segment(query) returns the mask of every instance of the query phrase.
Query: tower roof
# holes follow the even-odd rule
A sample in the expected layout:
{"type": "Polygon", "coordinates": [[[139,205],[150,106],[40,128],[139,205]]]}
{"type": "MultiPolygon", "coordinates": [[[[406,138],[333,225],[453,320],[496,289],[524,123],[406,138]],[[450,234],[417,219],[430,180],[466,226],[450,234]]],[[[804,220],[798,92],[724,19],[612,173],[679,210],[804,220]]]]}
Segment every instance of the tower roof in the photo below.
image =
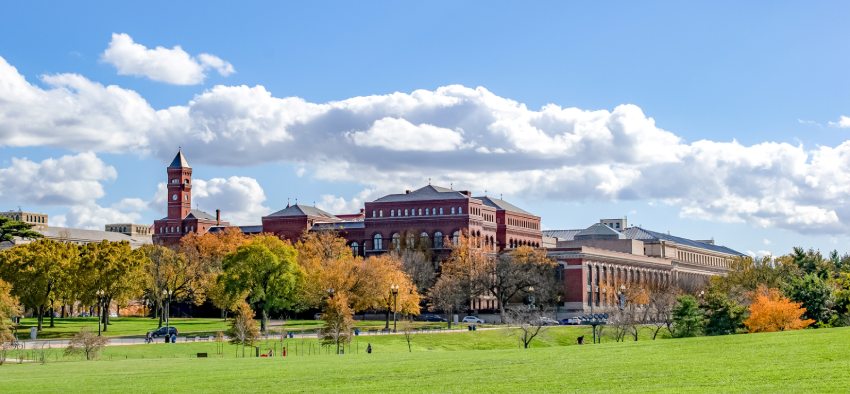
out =
{"type": "Polygon", "coordinates": [[[170,165],[169,164],[168,168],[191,168],[188,163],[185,157],[182,153],[182,149],[179,149],[177,154],[174,158],[170,165]]]}

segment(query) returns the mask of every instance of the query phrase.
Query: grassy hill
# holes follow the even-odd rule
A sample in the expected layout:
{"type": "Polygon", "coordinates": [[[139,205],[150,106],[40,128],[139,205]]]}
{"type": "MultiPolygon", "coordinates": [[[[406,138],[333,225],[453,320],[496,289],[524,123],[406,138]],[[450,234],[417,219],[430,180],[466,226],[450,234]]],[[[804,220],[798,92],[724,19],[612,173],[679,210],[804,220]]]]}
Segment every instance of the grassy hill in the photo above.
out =
{"type": "MultiPolygon", "coordinates": [[[[419,337],[420,346],[409,353],[399,337],[381,337],[373,354],[357,353],[341,356],[325,354],[282,358],[187,358],[120,358],[118,352],[100,361],[75,361],[4,365],[0,369],[0,383],[4,392],[132,392],[265,391],[310,392],[317,391],[352,392],[600,392],[845,392],[850,385],[850,328],[775,333],[571,346],[559,346],[558,341],[540,342],[548,346],[529,349],[486,347],[492,350],[474,350],[476,346],[499,340],[496,332],[478,332],[478,345],[474,344],[473,334],[435,334],[419,337]],[[433,346],[427,351],[429,341],[455,343],[433,346]]],[[[203,344],[161,345],[110,347],[109,352],[169,351],[203,344]]],[[[563,331],[562,336],[571,336],[575,332],[563,331]]]]}

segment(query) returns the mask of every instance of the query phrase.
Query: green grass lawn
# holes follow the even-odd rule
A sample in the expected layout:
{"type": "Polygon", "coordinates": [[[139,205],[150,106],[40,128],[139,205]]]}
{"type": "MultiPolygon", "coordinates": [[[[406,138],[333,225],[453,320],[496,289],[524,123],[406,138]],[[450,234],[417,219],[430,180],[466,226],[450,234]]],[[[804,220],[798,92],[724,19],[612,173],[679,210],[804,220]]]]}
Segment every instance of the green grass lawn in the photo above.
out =
{"type": "MultiPolygon", "coordinates": [[[[42,331],[38,334],[38,339],[56,339],[69,338],[83,327],[86,327],[93,331],[97,331],[97,317],[76,318],[54,318],[54,327],[49,327],[49,319],[45,319],[42,331]]],[[[133,317],[112,317],[107,331],[103,334],[110,337],[143,336],[147,332],[157,328],[158,324],[157,319],[133,317]]],[[[219,318],[172,318],[170,325],[177,327],[181,335],[197,335],[201,336],[212,335],[219,331],[225,331],[229,326],[229,322],[219,318]]],[[[285,325],[272,327],[272,331],[286,330],[291,331],[297,331],[318,330],[324,322],[320,320],[288,320],[285,325]]],[[[35,318],[24,318],[18,327],[19,337],[28,340],[30,327],[37,327],[37,322],[35,318]]],[[[384,328],[385,323],[381,321],[356,321],[355,325],[363,330],[379,330],[384,328]]],[[[416,328],[431,328],[446,327],[445,323],[412,322],[416,328]]]]}
{"type": "Polygon", "coordinates": [[[631,342],[609,342],[597,345],[558,346],[584,328],[570,327],[550,330],[550,338],[530,350],[499,346],[516,340],[494,331],[422,335],[413,341],[419,346],[408,352],[401,336],[370,337],[374,347],[373,354],[351,352],[341,356],[327,354],[281,358],[191,358],[184,353],[215,344],[158,344],[109,348],[100,361],[77,361],[0,365],[0,379],[4,392],[268,392],[272,391],[307,392],[569,392],[846,392],[850,384],[850,328],[808,330],[778,333],[631,342]],[[155,358],[158,351],[170,354],[172,358],[155,358]],[[476,337],[479,345],[491,350],[474,350],[476,337]],[[132,353],[148,356],[144,359],[129,357],[132,353]],[[179,358],[170,348],[184,352],[179,358]]]}

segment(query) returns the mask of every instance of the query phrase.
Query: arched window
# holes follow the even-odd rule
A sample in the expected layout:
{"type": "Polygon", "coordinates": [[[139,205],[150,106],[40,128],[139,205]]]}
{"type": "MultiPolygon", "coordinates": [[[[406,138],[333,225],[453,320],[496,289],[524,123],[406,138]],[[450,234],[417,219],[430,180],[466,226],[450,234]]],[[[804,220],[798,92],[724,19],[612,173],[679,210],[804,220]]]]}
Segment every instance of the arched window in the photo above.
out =
{"type": "Polygon", "coordinates": [[[460,231],[454,231],[452,235],[452,242],[454,245],[458,245],[460,241],[460,231]]]}
{"type": "Polygon", "coordinates": [[[419,208],[418,211],[418,215],[421,216],[422,216],[423,212],[421,208],[419,208]]]}
{"type": "Polygon", "coordinates": [[[443,241],[444,243],[443,237],[443,233],[439,231],[438,231],[434,233],[434,247],[435,249],[439,249],[443,248],[443,241]]]}
{"type": "Polygon", "coordinates": [[[359,254],[359,244],[356,242],[352,242],[351,245],[351,249],[354,256],[358,256],[359,254]]]}
{"type": "Polygon", "coordinates": [[[422,232],[420,235],[420,241],[419,239],[420,245],[421,247],[426,248],[430,246],[430,240],[429,236],[427,232],[422,232]]]}
{"type": "Polygon", "coordinates": [[[439,209],[439,215],[443,215],[444,213],[443,209],[441,206],[439,209]]]}
{"type": "Polygon", "coordinates": [[[458,214],[462,214],[463,212],[462,207],[458,207],[458,214]]]}
{"type": "Polygon", "coordinates": [[[404,211],[404,216],[409,216],[409,211],[410,210],[406,209],[404,211]]]}
{"type": "Polygon", "coordinates": [[[455,207],[451,207],[450,213],[453,215],[455,214],[455,207]]]}
{"type": "Polygon", "coordinates": [[[408,232],[406,238],[406,245],[407,249],[413,249],[415,245],[416,240],[415,235],[413,232],[408,232]]]}
{"type": "Polygon", "coordinates": [[[372,210],[372,218],[375,218],[376,216],[376,211],[374,210],[372,210]]]}
{"type": "Polygon", "coordinates": [[[373,250],[383,250],[382,241],[382,235],[379,233],[373,236],[373,250]]]}
{"type": "Polygon", "coordinates": [[[425,216],[429,216],[430,214],[429,208],[426,208],[425,211],[425,216]]]}
{"type": "Polygon", "coordinates": [[[379,210],[379,217],[383,217],[383,210],[379,210]]]}
{"type": "Polygon", "coordinates": [[[392,245],[393,249],[397,250],[400,249],[400,240],[401,238],[399,234],[398,233],[394,233],[392,236],[392,245]]]}

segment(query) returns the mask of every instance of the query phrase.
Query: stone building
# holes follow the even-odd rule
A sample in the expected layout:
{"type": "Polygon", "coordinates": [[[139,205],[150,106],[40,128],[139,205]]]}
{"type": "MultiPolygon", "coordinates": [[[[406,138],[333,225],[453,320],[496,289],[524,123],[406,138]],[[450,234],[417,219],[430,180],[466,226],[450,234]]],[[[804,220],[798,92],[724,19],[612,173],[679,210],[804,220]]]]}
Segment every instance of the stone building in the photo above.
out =
{"type": "Polygon", "coordinates": [[[105,231],[110,232],[115,232],[124,234],[130,236],[151,236],[151,226],[147,225],[127,223],[117,223],[113,224],[105,224],[105,231]]]}
{"type": "Polygon", "coordinates": [[[16,211],[10,211],[0,212],[0,216],[6,217],[16,221],[23,222],[32,225],[34,230],[44,229],[48,227],[48,214],[23,211],[19,209],[16,211]]]}
{"type": "Polygon", "coordinates": [[[554,248],[548,249],[549,256],[558,262],[563,294],[564,308],[568,310],[588,312],[602,312],[616,308],[618,294],[622,289],[637,286],[652,288],[674,285],[685,288],[695,288],[703,285],[711,276],[724,274],[729,271],[732,260],[745,254],[723,246],[715,245],[713,241],[698,241],[644,229],[640,227],[629,227],[625,219],[605,219],[582,230],[550,230],[543,233],[557,240],[554,248]]]}

